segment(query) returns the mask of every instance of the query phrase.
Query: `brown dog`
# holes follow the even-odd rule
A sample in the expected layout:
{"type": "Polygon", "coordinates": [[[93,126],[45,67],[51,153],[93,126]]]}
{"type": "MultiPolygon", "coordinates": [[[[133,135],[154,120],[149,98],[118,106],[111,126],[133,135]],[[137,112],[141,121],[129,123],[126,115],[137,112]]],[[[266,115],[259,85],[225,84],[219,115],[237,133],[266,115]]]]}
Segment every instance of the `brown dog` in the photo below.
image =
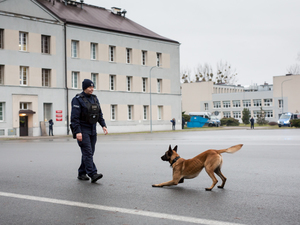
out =
{"type": "Polygon", "coordinates": [[[152,185],[152,187],[159,187],[175,185],[179,183],[183,183],[184,179],[191,179],[197,177],[201,171],[205,167],[206,171],[211,178],[213,182],[210,188],[206,188],[207,191],[211,191],[213,187],[217,184],[218,180],[216,178],[214,174],[215,172],[222,180],[222,184],[217,188],[223,188],[227,179],[221,172],[221,167],[223,160],[221,154],[225,152],[229,153],[233,153],[241,149],[243,145],[239,144],[226,149],[218,150],[208,150],[202,153],[191,159],[186,160],[180,157],[177,153],[177,144],[173,150],[172,149],[170,144],[169,149],[161,158],[164,161],[169,161],[173,169],[173,180],[166,182],[152,185]]]}

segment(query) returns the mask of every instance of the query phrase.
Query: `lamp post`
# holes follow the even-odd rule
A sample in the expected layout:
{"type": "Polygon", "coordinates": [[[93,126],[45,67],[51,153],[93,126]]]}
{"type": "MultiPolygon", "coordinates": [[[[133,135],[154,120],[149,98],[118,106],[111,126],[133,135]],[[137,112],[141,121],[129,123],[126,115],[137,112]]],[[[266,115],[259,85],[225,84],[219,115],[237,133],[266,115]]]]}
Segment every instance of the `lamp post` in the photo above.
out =
{"type": "Polygon", "coordinates": [[[152,69],[156,68],[158,66],[154,66],[150,68],[149,75],[150,88],[149,92],[150,94],[150,131],[152,134],[152,103],[151,88],[151,73],[152,69]]]}
{"type": "Polygon", "coordinates": [[[287,81],[291,80],[293,79],[287,79],[289,80],[285,80],[281,82],[281,95],[282,99],[281,97],[282,103],[282,115],[284,111],[283,95],[283,83],[287,81]]]}

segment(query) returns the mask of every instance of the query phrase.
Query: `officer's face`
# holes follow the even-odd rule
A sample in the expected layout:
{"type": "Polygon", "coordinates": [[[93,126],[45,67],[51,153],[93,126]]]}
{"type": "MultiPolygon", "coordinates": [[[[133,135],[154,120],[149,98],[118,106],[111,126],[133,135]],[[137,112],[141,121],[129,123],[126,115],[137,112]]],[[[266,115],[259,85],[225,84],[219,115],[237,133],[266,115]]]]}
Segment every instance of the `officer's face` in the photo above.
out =
{"type": "Polygon", "coordinates": [[[94,89],[94,87],[92,86],[89,87],[84,90],[84,91],[86,94],[91,95],[93,93],[94,89]]]}

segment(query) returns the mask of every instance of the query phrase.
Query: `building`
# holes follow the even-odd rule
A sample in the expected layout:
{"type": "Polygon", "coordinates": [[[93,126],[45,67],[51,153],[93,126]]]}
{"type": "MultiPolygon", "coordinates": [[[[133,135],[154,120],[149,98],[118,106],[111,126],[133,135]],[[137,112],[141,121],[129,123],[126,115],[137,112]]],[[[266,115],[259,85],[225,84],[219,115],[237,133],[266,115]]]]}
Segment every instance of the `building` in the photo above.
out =
{"type": "Polygon", "coordinates": [[[186,113],[193,112],[209,112],[219,116],[219,118],[232,117],[242,122],[242,112],[244,108],[248,108],[254,118],[263,110],[266,120],[277,122],[280,116],[284,112],[298,113],[300,110],[300,102],[298,98],[300,95],[300,89],[298,88],[300,84],[300,75],[288,75],[284,76],[273,76],[273,84],[253,85],[246,87],[238,85],[213,84],[213,81],[207,82],[183,83],[182,86],[182,108],[186,113]]]}
{"type": "MultiPolygon", "coordinates": [[[[0,2],[0,136],[38,136],[46,134],[49,119],[54,119],[54,135],[60,135],[69,134],[70,108],[70,102],[74,96],[82,91],[81,83],[86,78],[94,80],[95,86],[94,94],[98,96],[104,116],[110,132],[127,132],[171,129],[171,117],[181,122],[181,103],[179,61],[179,42],[163,37],[132,21],[126,17],[126,11],[116,8],[109,10],[77,1],[51,0],[8,0],[0,2]]],[[[178,121],[177,126],[181,126],[178,121]]]]}

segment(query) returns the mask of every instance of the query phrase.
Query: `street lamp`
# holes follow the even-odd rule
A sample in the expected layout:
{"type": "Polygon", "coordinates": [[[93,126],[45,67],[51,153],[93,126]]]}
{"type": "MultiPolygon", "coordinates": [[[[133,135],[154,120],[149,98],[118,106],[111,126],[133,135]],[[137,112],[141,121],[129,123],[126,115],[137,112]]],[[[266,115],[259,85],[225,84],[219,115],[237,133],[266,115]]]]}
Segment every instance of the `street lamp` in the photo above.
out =
{"type": "Polygon", "coordinates": [[[156,68],[158,66],[154,66],[150,68],[149,75],[150,88],[149,93],[150,91],[150,131],[152,134],[152,100],[151,96],[152,98],[151,93],[151,73],[152,69],[156,68]]]}
{"type": "Polygon", "coordinates": [[[291,80],[293,79],[287,79],[289,80],[285,80],[281,82],[281,95],[282,99],[281,97],[282,103],[281,101],[282,107],[282,115],[284,111],[283,95],[283,83],[287,81],[291,80]]]}

